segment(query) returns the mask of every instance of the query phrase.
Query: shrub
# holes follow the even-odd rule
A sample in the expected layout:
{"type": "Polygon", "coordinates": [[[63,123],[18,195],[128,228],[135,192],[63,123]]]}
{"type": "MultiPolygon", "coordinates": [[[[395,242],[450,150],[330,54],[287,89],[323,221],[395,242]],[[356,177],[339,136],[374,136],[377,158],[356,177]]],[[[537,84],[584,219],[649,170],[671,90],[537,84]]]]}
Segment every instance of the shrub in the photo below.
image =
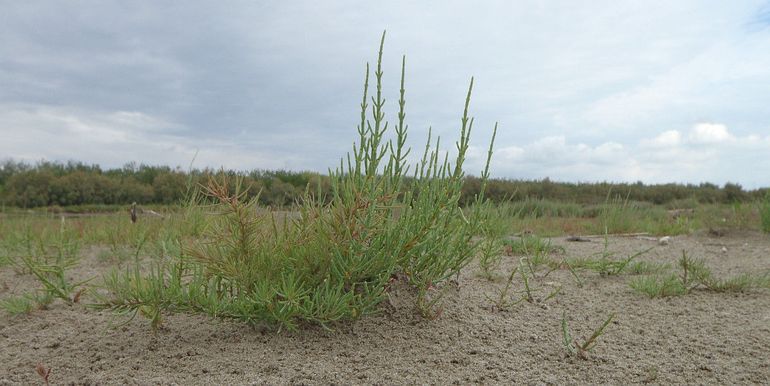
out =
{"type": "MultiPolygon", "coordinates": [[[[476,254],[478,243],[472,237],[480,232],[484,187],[476,197],[475,209],[464,214],[459,205],[464,174],[463,167],[473,122],[467,115],[474,79],[468,89],[454,164],[440,151],[438,139],[433,145],[430,134],[421,161],[414,167],[412,184],[403,183],[409,168],[405,160],[411,149],[406,148],[407,128],[405,123],[404,58],[402,68],[398,118],[393,139],[386,141],[384,136],[388,127],[383,110],[381,61],[384,33],[375,73],[376,95],[368,103],[369,71],[367,67],[357,140],[353,150],[335,171],[330,171],[331,195],[327,200],[307,188],[296,215],[281,215],[258,209],[258,197],[248,198],[239,178],[231,191],[227,176],[209,180],[202,192],[206,198],[199,202],[213,202],[211,210],[219,214],[206,218],[207,229],[202,238],[185,244],[180,256],[156,265],[149,276],[141,276],[138,269],[113,274],[105,281],[113,296],[103,300],[100,306],[128,313],[149,315],[157,327],[163,310],[207,313],[216,316],[229,317],[252,323],[268,322],[291,328],[303,322],[326,324],[374,312],[392,281],[403,278],[417,293],[417,306],[424,315],[432,316],[442,292],[435,290],[440,283],[458,272],[476,254]]],[[[483,186],[487,180],[491,143],[486,168],[482,174],[483,186]]],[[[192,212],[200,209],[199,204],[188,208],[192,212]]]]}

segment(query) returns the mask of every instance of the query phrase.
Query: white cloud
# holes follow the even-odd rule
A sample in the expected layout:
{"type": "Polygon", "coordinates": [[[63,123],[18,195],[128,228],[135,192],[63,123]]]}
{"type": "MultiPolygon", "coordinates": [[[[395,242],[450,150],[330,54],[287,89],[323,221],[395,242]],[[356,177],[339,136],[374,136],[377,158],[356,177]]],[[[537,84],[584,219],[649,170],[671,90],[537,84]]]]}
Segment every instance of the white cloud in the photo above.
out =
{"type": "Polygon", "coordinates": [[[593,145],[571,141],[563,136],[549,136],[523,145],[502,147],[494,152],[492,169],[495,173],[522,179],[537,179],[547,177],[559,181],[613,181],[658,183],[681,182],[691,183],[710,182],[721,183],[738,181],[750,188],[762,186],[762,178],[770,173],[770,137],[751,134],[742,137],[734,136],[724,124],[710,123],[697,123],[690,128],[684,136],[680,130],[668,130],[650,138],[643,138],[636,143],[624,144],[610,141],[593,145]]]}
{"type": "Polygon", "coordinates": [[[662,133],[650,140],[643,140],[641,144],[645,146],[658,147],[669,147],[678,146],[682,141],[682,137],[680,132],[676,130],[669,130],[662,133]]]}
{"type": "Polygon", "coordinates": [[[607,164],[613,163],[624,156],[625,147],[621,144],[614,142],[606,142],[594,147],[583,143],[570,144],[565,136],[549,136],[537,140],[523,147],[517,146],[511,146],[500,148],[495,151],[494,159],[503,164],[513,162],[521,162],[527,164],[534,164],[542,166],[567,167],[586,163],[607,164]]]}
{"type": "Polygon", "coordinates": [[[689,137],[690,140],[695,143],[708,143],[706,144],[714,143],[718,143],[727,141],[731,141],[735,139],[732,134],[730,134],[727,128],[724,124],[714,123],[697,123],[691,130],[689,137]]]}
{"type": "MultiPolygon", "coordinates": [[[[668,58],[667,65],[651,69],[615,92],[605,94],[590,103],[582,118],[600,130],[621,127],[636,127],[677,117],[708,116],[712,114],[732,114],[736,111],[758,108],[757,95],[747,92],[759,84],[770,82],[770,54],[766,53],[768,46],[768,34],[746,34],[735,28],[741,24],[734,21],[724,27],[734,30],[731,34],[720,31],[710,31],[700,37],[711,36],[708,40],[701,40],[685,34],[682,39],[695,39],[688,44],[683,44],[681,53],[668,58]]],[[[682,44],[676,39],[670,39],[671,44],[682,44]]]]}
{"type": "Polygon", "coordinates": [[[140,112],[102,112],[84,111],[72,108],[31,106],[2,106],[0,110],[0,134],[4,139],[0,144],[0,154],[11,156],[15,159],[32,162],[44,159],[52,160],[93,162],[108,167],[120,166],[130,161],[177,166],[185,166],[195,159],[196,165],[239,169],[250,168],[285,168],[285,160],[281,160],[273,154],[256,151],[226,140],[213,141],[207,138],[204,142],[173,133],[184,132],[184,128],[172,122],[140,112]]]}
{"type": "MultiPolygon", "coordinates": [[[[0,58],[0,116],[0,158],[34,159],[72,159],[118,166],[132,160],[151,163],[186,164],[200,147],[196,164],[206,166],[312,169],[322,171],[337,164],[354,139],[364,62],[375,60],[379,33],[388,28],[383,65],[387,118],[397,110],[400,53],[406,54],[406,108],[413,154],[421,154],[423,130],[432,125],[435,135],[453,139],[469,76],[476,75],[471,111],[478,116],[473,141],[483,141],[495,120],[501,122],[492,174],[499,177],[558,178],[571,180],[720,181],[727,178],[770,186],[767,172],[770,112],[765,102],[770,76],[770,28],[751,26],[764,0],[707,3],[695,0],[636,2],[451,2],[447,3],[379,2],[357,7],[352,0],[332,0],[321,5],[306,2],[289,3],[236,2],[231,8],[193,4],[180,8],[157,2],[127,15],[115,1],[88,8],[51,4],[41,7],[17,1],[0,12],[0,58]],[[203,30],[186,28],[207,19],[213,28],[203,30]]],[[[487,151],[482,145],[477,153],[469,153],[468,172],[478,171],[487,151]]]]}
{"type": "Polygon", "coordinates": [[[541,178],[548,176],[555,179],[568,180],[598,180],[617,177],[601,176],[605,172],[612,172],[617,168],[618,173],[623,169],[633,166],[627,156],[626,147],[620,143],[608,142],[593,146],[582,143],[571,144],[564,136],[553,136],[540,139],[524,146],[510,146],[497,149],[493,155],[492,170],[499,174],[513,176],[517,178],[541,178]]]}

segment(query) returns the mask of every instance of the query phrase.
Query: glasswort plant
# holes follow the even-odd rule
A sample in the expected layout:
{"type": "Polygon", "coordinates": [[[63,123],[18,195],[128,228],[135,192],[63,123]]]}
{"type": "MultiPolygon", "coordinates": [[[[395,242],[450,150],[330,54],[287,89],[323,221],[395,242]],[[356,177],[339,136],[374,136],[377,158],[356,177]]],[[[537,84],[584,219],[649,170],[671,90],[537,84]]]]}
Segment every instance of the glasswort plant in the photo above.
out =
{"type": "MultiPolygon", "coordinates": [[[[331,197],[320,197],[308,188],[298,205],[298,213],[283,215],[258,209],[258,198],[248,198],[240,180],[233,181],[224,176],[210,179],[202,188],[203,198],[193,203],[194,207],[206,207],[215,214],[205,217],[202,236],[185,242],[179,255],[157,265],[149,276],[141,276],[138,271],[109,275],[106,285],[112,294],[97,306],[129,314],[143,313],[151,318],[155,327],[161,324],[161,311],[193,312],[257,323],[265,322],[288,328],[309,322],[323,325],[376,312],[393,278],[405,278],[417,294],[416,307],[425,317],[435,317],[443,291],[438,290],[442,282],[459,272],[476,254],[480,242],[472,238],[478,234],[483,223],[480,211],[485,201],[483,186],[471,211],[464,213],[459,205],[464,174],[463,169],[473,123],[468,114],[473,78],[469,85],[453,164],[429,134],[421,160],[412,168],[410,185],[404,182],[409,172],[404,80],[405,57],[402,61],[400,96],[394,138],[387,140],[385,136],[390,124],[385,119],[382,79],[383,33],[374,77],[376,84],[374,95],[369,97],[369,64],[366,71],[357,140],[351,154],[341,160],[336,170],[330,170],[331,197]]],[[[482,178],[485,187],[496,130],[495,126],[482,178]]]]}

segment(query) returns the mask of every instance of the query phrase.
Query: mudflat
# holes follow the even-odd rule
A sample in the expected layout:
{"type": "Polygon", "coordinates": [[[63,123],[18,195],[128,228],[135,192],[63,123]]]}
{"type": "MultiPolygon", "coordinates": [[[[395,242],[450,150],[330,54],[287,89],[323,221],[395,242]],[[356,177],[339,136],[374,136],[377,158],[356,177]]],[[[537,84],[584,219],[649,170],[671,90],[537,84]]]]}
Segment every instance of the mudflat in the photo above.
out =
{"type": "MultiPolygon", "coordinates": [[[[438,317],[430,321],[418,315],[407,286],[393,286],[379,314],[366,316],[354,322],[334,325],[331,330],[309,325],[297,331],[282,331],[193,315],[165,315],[163,327],[155,332],[141,316],[123,325],[109,312],[91,310],[84,305],[93,299],[85,298],[74,306],[55,301],[48,309],[17,316],[0,313],[0,384],[43,384],[35,368],[38,363],[50,369],[50,384],[431,384],[636,384],[641,383],[770,384],[770,289],[754,289],[738,293],[723,293],[697,289],[683,296],[652,299],[633,290],[628,284],[635,274],[603,276],[589,270],[579,271],[582,286],[567,269],[543,270],[530,283],[540,298],[499,309],[494,302],[509,272],[519,264],[520,256],[505,256],[496,281],[483,278],[475,264],[468,265],[455,280],[449,281],[438,317]],[[580,340],[589,336],[613,312],[615,317],[584,360],[564,348],[561,319],[564,315],[572,336],[580,340]],[[560,287],[560,292],[545,302],[542,297],[560,287]]],[[[568,242],[565,237],[551,239],[553,244],[565,248],[555,257],[585,257],[607,252],[619,258],[653,247],[636,260],[671,263],[673,272],[684,249],[689,256],[703,259],[716,275],[727,277],[745,273],[761,273],[770,270],[770,236],[752,232],[730,232],[720,238],[702,234],[673,237],[666,246],[644,238],[613,237],[585,242],[568,242]]],[[[7,266],[0,269],[0,299],[26,292],[38,286],[34,278],[7,266]]],[[[74,280],[99,276],[116,265],[98,257],[100,248],[85,249],[79,265],[71,271],[74,280]]],[[[521,280],[514,280],[510,295],[514,299],[522,290],[521,280]]]]}

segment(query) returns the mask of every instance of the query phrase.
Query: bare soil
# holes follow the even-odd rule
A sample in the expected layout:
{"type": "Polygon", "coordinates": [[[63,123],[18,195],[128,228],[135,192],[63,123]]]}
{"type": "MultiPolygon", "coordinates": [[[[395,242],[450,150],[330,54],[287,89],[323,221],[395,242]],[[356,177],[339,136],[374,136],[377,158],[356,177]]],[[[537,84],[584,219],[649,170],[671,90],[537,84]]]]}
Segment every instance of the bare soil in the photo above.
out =
{"type": "MultiPolygon", "coordinates": [[[[770,384],[770,291],[761,289],[738,294],[697,291],[682,297],[650,299],[635,292],[628,285],[631,275],[603,277],[587,271],[581,274],[585,283],[581,289],[567,270],[557,270],[532,284],[543,296],[561,284],[561,293],[545,303],[521,303],[505,311],[497,310],[490,300],[504,284],[503,277],[518,263],[518,257],[505,257],[500,279],[492,282],[479,276],[477,266],[466,267],[456,282],[449,284],[441,315],[433,321],[422,318],[415,312],[408,289],[395,287],[379,314],[328,330],[311,326],[296,332],[278,331],[198,316],[168,314],[163,328],[155,332],[140,318],[118,328],[111,313],[91,310],[80,304],[54,303],[49,309],[15,317],[0,312],[0,384],[43,384],[34,367],[40,362],[51,369],[50,384],[538,384],[618,384],[641,383],[664,384],[770,384]],[[617,315],[586,360],[570,355],[562,344],[561,319],[565,311],[574,337],[588,336],[611,312],[617,315]]],[[[762,273],[770,269],[770,237],[756,233],[729,233],[721,238],[702,235],[673,237],[669,245],[658,245],[655,241],[625,237],[610,238],[608,248],[620,258],[654,246],[640,260],[676,262],[683,250],[708,262],[716,274],[762,273]]],[[[7,267],[0,269],[0,299],[29,290],[37,286],[33,278],[7,267]]],[[[99,249],[85,251],[80,266],[72,272],[75,278],[98,276],[115,264],[98,259],[99,249]]],[[[590,256],[605,250],[603,239],[579,243],[556,237],[553,242],[566,248],[565,257],[590,256]]],[[[522,290],[521,281],[516,280],[514,291],[522,290]]]]}

